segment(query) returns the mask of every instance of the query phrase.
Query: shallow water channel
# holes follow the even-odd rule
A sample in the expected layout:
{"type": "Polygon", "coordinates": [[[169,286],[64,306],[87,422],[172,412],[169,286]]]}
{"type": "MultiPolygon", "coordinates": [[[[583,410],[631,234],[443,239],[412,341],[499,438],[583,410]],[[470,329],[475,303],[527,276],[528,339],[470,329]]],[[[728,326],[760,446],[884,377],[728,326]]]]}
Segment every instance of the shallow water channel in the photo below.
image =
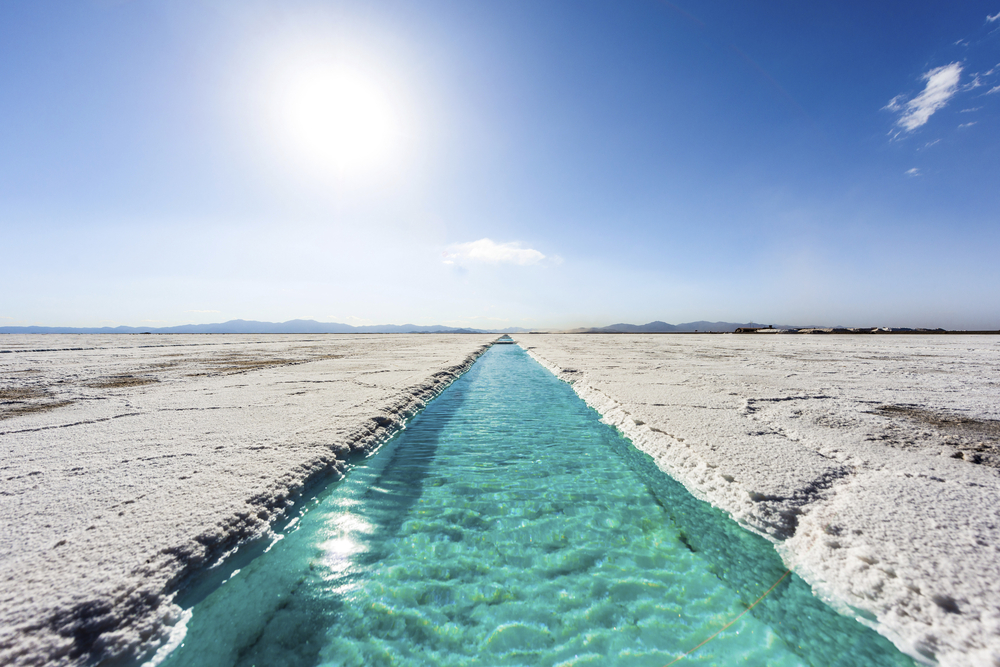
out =
{"type": "MultiPolygon", "coordinates": [[[[720,512],[695,499],[582,402],[574,392],[515,346],[494,346],[376,454],[353,465],[346,477],[303,504],[299,516],[280,529],[280,539],[211,591],[187,596],[194,603],[184,642],[161,664],[173,666],[451,665],[617,665],[662,667],[691,649],[742,613],[786,572],[771,544],[739,527],[720,512]]],[[[836,665],[913,665],[911,661],[875,632],[820,603],[793,574],[734,624],[677,664],[836,665]]]]}

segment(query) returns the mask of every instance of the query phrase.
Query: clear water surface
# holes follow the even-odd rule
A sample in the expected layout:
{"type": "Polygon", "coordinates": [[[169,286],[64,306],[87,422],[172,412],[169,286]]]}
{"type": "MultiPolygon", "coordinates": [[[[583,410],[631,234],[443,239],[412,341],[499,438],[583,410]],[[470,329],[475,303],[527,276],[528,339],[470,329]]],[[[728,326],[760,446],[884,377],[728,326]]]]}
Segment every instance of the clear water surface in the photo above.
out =
{"type": "MultiPolygon", "coordinates": [[[[690,495],[588,407],[571,390],[515,346],[495,346],[375,455],[355,464],[344,479],[321,492],[280,533],[282,539],[251,561],[229,566],[225,583],[197,595],[185,640],[162,664],[170,666],[582,665],[663,667],[740,614],[783,575],[784,569],[772,546],[690,495]]],[[[874,631],[825,607],[794,574],[729,628],[678,665],[913,665],[912,661],[874,631]]]]}

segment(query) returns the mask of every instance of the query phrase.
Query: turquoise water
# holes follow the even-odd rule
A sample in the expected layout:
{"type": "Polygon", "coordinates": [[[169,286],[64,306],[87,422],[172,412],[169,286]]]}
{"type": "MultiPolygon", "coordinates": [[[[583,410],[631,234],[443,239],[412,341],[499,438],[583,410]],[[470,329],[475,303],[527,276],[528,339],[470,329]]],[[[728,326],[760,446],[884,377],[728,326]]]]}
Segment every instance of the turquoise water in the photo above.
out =
{"type": "MultiPolygon", "coordinates": [[[[718,511],[696,500],[583,403],[570,389],[515,346],[496,346],[375,455],[354,465],[345,478],[310,500],[267,552],[219,570],[233,576],[210,592],[189,593],[194,604],[184,643],[162,663],[169,666],[456,665],[618,665],[662,667],[711,635],[741,613],[785,572],[770,543],[740,528],[718,511]]],[[[838,615],[814,598],[802,580],[790,575],[745,616],[678,664],[833,665],[913,665],[886,640],[852,619],[838,615]]]]}

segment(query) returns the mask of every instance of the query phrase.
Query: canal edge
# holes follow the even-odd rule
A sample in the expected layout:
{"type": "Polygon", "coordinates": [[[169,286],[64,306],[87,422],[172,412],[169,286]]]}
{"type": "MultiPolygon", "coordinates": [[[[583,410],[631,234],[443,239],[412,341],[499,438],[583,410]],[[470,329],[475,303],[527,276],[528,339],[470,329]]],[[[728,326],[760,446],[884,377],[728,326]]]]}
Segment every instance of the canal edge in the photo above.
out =
{"type": "MultiPolygon", "coordinates": [[[[491,341],[479,346],[459,363],[440,368],[423,381],[399,393],[393,403],[381,413],[371,417],[341,442],[319,448],[315,456],[298,464],[293,472],[301,473],[294,477],[289,475],[273,480],[284,489],[274,488],[272,494],[259,494],[247,499],[248,510],[220,520],[211,536],[204,534],[193,537],[189,545],[179,545],[164,555],[163,570],[172,570],[161,589],[163,605],[154,612],[159,631],[154,639],[138,646],[134,665],[143,667],[157,663],[160,650],[183,638],[187,615],[176,601],[200,574],[223,563],[239,549],[254,542],[266,540],[275,526],[288,518],[288,512],[303,500],[344,477],[348,461],[353,457],[370,455],[404,429],[407,423],[428,406],[431,401],[472,368],[475,362],[495,344],[491,341]],[[197,544],[206,549],[196,557],[187,553],[185,548],[197,544]]],[[[150,619],[133,618],[107,631],[120,631],[150,619]]],[[[91,654],[89,661],[102,664],[109,656],[91,654]]]]}

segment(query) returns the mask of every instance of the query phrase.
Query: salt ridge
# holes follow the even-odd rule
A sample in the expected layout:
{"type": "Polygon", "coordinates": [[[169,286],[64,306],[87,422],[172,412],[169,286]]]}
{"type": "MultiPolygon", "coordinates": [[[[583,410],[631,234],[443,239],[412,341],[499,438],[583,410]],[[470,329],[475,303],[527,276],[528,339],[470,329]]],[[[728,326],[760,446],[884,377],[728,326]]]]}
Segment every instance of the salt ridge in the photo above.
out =
{"type": "Polygon", "coordinates": [[[0,499],[0,665],[70,665],[132,661],[160,647],[184,616],[172,599],[187,577],[244,541],[261,535],[290,508],[306,484],[340,475],[348,455],[375,450],[477,359],[494,336],[423,336],[185,336],[143,337],[87,336],[88,350],[66,342],[74,337],[40,336],[5,336],[2,344],[21,353],[1,357],[0,445],[4,452],[0,499]],[[150,347],[151,338],[162,338],[164,345],[150,347]]]}
{"type": "Polygon", "coordinates": [[[974,459],[996,464],[997,384],[1000,368],[1000,343],[997,338],[884,337],[874,341],[855,338],[721,336],[679,337],[629,335],[597,336],[516,335],[516,340],[535,360],[572,385],[577,394],[694,495],[726,511],[741,524],[773,541],[786,564],[811,584],[817,594],[839,610],[873,626],[921,662],[961,666],[1000,664],[1000,485],[996,467],[969,463],[974,459]],[[932,428],[907,417],[940,412],[963,415],[973,434],[932,428]],[[894,411],[879,406],[905,406],[894,411]]]}

